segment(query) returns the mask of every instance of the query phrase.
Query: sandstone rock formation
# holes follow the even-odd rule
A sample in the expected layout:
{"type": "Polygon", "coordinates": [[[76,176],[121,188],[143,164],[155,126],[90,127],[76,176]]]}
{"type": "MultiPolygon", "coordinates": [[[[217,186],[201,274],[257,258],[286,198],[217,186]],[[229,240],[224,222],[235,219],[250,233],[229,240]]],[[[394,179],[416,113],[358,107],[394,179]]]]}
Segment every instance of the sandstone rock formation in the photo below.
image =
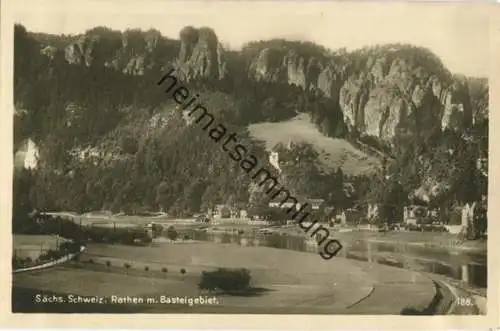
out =
{"type": "Polygon", "coordinates": [[[51,60],[53,60],[56,56],[57,52],[57,48],[53,46],[49,45],[41,49],[40,54],[41,52],[41,55],[45,56],[51,60]]]}
{"type": "Polygon", "coordinates": [[[216,36],[215,32],[209,28],[204,28],[196,29],[192,27],[186,27],[180,33],[180,38],[181,42],[177,65],[185,80],[201,79],[218,80],[223,78],[226,74],[226,65],[224,59],[224,51],[216,36]]]}
{"type": "Polygon", "coordinates": [[[470,98],[467,84],[454,78],[444,67],[438,58],[427,50],[407,45],[391,45],[368,48],[355,52],[340,60],[332,56],[318,60],[313,56],[307,57],[285,47],[263,47],[250,62],[248,70],[250,78],[259,81],[278,82],[296,85],[306,89],[318,89],[338,103],[342,109],[347,126],[352,130],[390,142],[402,128],[414,133],[424,130],[445,129],[462,130],[471,125],[473,117],[470,98]]]}
{"type": "MultiPolygon", "coordinates": [[[[249,78],[259,81],[287,83],[291,85],[295,85],[303,88],[307,90],[311,89],[318,88],[318,80],[323,68],[322,62],[313,56],[305,56],[300,54],[293,49],[285,49],[272,47],[268,47],[262,49],[255,58],[250,61],[248,70],[249,78]]],[[[324,86],[327,83],[323,81],[324,86]]]]}
{"type": "Polygon", "coordinates": [[[142,75],[149,70],[161,70],[168,64],[170,64],[178,52],[179,42],[170,40],[161,36],[160,32],[156,30],[151,30],[144,32],[137,30],[128,30],[123,33],[105,28],[96,28],[88,31],[74,42],[70,43],[65,49],[65,58],[68,63],[83,65],[88,67],[92,66],[113,68],[126,74],[137,75],[142,75]]]}
{"type": "Polygon", "coordinates": [[[87,66],[87,67],[93,64],[94,57],[92,56],[94,44],[97,41],[93,38],[86,37],[84,36],[74,43],[67,46],[65,50],[65,58],[68,63],[73,64],[79,64],[87,66]]]}
{"type": "Polygon", "coordinates": [[[455,77],[444,67],[439,58],[426,49],[405,45],[392,45],[369,47],[352,52],[331,52],[311,43],[276,40],[252,43],[240,52],[233,54],[223,49],[214,31],[209,28],[185,27],[180,33],[180,41],[167,40],[156,30],[146,31],[130,30],[122,33],[104,28],[92,29],[65,48],[66,62],[88,66],[103,66],[115,69],[127,74],[142,75],[149,71],[161,71],[175,63],[183,80],[219,80],[229,77],[244,76],[249,80],[290,84],[309,90],[315,90],[330,98],[340,106],[346,126],[351,130],[392,143],[401,131],[411,134],[429,134],[434,130],[464,130],[474,122],[487,120],[487,84],[479,80],[472,82],[463,77],[455,77]]]}

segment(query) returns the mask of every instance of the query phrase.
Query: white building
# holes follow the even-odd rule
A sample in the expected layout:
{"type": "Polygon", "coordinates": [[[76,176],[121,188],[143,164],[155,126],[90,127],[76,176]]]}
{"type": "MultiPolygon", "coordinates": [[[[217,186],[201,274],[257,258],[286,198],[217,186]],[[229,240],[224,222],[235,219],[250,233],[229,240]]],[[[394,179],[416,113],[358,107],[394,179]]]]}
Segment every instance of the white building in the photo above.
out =
{"type": "Polygon", "coordinates": [[[18,150],[15,154],[15,163],[16,167],[22,167],[25,169],[34,169],[37,167],[39,158],[39,150],[35,143],[31,139],[27,139],[18,150]]]}
{"type": "Polygon", "coordinates": [[[405,206],[403,212],[403,217],[404,223],[416,225],[419,221],[425,219],[429,214],[427,207],[415,205],[411,205],[409,206],[405,206]]]}
{"type": "Polygon", "coordinates": [[[279,171],[281,173],[282,170],[281,169],[279,165],[279,156],[278,152],[273,152],[275,151],[271,152],[269,157],[269,161],[273,167],[279,171]]]}

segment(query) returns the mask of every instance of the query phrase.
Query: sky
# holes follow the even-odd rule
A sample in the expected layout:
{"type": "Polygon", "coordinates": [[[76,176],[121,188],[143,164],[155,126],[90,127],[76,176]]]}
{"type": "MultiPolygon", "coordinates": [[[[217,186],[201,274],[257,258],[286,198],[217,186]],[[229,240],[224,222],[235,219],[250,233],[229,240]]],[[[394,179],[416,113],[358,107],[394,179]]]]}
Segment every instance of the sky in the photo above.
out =
{"type": "Polygon", "coordinates": [[[96,26],[107,26],[121,31],[130,28],[157,29],[165,36],[177,39],[181,28],[190,25],[196,27],[207,26],[214,29],[220,42],[235,50],[248,41],[281,38],[312,41],[331,49],[344,47],[350,50],[368,45],[392,43],[409,43],[428,48],[440,57],[451,72],[475,76],[487,77],[489,65],[489,6],[454,3],[433,3],[359,2],[323,1],[319,2],[265,1],[181,1],[145,0],[78,0],[68,0],[64,1],[46,0],[38,2],[20,0],[9,3],[14,13],[12,19],[26,26],[28,30],[38,32],[76,34],[96,26]]]}

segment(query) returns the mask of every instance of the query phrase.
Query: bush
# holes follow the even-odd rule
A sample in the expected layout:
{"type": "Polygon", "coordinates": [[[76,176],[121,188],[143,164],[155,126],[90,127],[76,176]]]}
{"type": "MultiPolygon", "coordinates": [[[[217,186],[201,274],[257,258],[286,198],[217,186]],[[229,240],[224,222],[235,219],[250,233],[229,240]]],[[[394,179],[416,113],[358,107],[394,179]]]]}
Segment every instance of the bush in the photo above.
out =
{"type": "Polygon", "coordinates": [[[130,269],[131,267],[132,266],[128,263],[124,263],[124,267],[127,269],[130,269]]]}
{"type": "Polygon", "coordinates": [[[64,242],[59,245],[59,251],[66,253],[74,253],[79,251],[80,249],[80,243],[68,242],[64,242]]]}
{"type": "Polygon", "coordinates": [[[55,260],[59,258],[64,254],[60,252],[55,250],[50,249],[40,256],[40,260],[46,260],[44,261],[51,260],[55,260]]]}
{"type": "Polygon", "coordinates": [[[185,274],[186,272],[187,271],[183,268],[181,269],[180,270],[181,274],[185,274]]]}
{"type": "Polygon", "coordinates": [[[110,267],[111,266],[111,262],[109,261],[110,260],[106,261],[106,266],[110,267]]]}
{"type": "Polygon", "coordinates": [[[164,273],[167,273],[168,269],[165,267],[163,267],[161,271],[164,273]]]}
{"type": "Polygon", "coordinates": [[[69,251],[71,242],[64,242],[58,245],[60,246],[57,248],[61,251],[69,251]]]}
{"type": "Polygon", "coordinates": [[[231,269],[221,268],[216,271],[209,272],[205,271],[202,274],[201,280],[199,285],[199,289],[205,289],[214,290],[218,288],[226,292],[241,291],[245,290],[248,288],[251,278],[250,271],[244,268],[242,269],[231,269]]]}
{"type": "Polygon", "coordinates": [[[146,272],[149,271],[149,267],[147,265],[144,269],[146,272]]]}
{"type": "Polygon", "coordinates": [[[48,261],[54,260],[58,258],[59,257],[59,253],[57,251],[50,249],[49,250],[39,256],[39,260],[43,262],[48,261]]]}
{"type": "Polygon", "coordinates": [[[190,238],[186,233],[183,238],[185,239],[183,240],[189,240],[190,238]]]}

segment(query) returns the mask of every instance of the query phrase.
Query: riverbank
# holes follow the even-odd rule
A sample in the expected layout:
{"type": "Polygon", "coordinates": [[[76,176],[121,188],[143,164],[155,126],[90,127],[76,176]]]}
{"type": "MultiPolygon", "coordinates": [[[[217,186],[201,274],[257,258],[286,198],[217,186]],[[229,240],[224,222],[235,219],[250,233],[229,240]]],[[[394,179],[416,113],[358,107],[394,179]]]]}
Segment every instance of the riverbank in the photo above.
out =
{"type": "Polygon", "coordinates": [[[354,231],[352,232],[335,232],[333,235],[342,240],[349,242],[360,240],[374,242],[400,245],[401,244],[413,246],[418,246],[428,248],[433,248],[446,249],[454,251],[462,251],[480,253],[486,254],[487,250],[487,240],[464,241],[459,239],[457,235],[446,233],[424,232],[400,231],[392,231],[383,233],[368,231],[354,231]]]}
{"type": "MultiPolygon", "coordinates": [[[[331,237],[347,244],[363,241],[401,245],[418,246],[428,248],[434,248],[447,249],[455,251],[462,251],[487,254],[487,240],[464,241],[459,239],[457,235],[448,233],[424,232],[402,231],[394,231],[382,232],[362,230],[342,231],[331,229],[331,237]]],[[[272,227],[266,228],[269,233],[304,237],[311,237],[297,226],[284,226],[282,227],[272,227]]]]}
{"type": "MultiPolygon", "coordinates": [[[[371,233],[373,237],[366,237],[352,236],[360,233],[340,233],[336,238],[340,238],[343,246],[337,257],[385,265],[443,276],[451,282],[469,290],[473,293],[484,296],[486,292],[487,282],[487,256],[485,252],[478,251],[455,250],[434,244],[425,246],[418,242],[407,244],[409,240],[416,238],[405,238],[406,240],[376,240],[382,236],[389,237],[379,233],[371,233]],[[351,236],[343,239],[342,235],[351,236]]],[[[318,251],[317,242],[305,236],[273,233],[251,232],[245,231],[243,235],[233,231],[220,233],[196,232],[192,234],[194,239],[218,243],[230,243],[245,246],[262,246],[314,253],[318,251]]],[[[263,228],[262,230],[269,232],[270,228],[263,228]]],[[[409,235],[421,235],[421,233],[412,233],[409,235]]],[[[427,237],[426,240],[432,240],[432,237],[427,237]]]]}
{"type": "MultiPolygon", "coordinates": [[[[204,224],[197,222],[193,219],[172,219],[162,215],[157,217],[145,216],[109,215],[105,213],[91,213],[87,215],[78,215],[67,212],[62,213],[52,213],[53,215],[66,216],[83,225],[92,225],[100,227],[137,227],[142,226],[153,221],[166,227],[172,225],[179,231],[187,231],[191,230],[209,233],[247,234],[252,233],[270,233],[300,237],[311,237],[305,231],[296,225],[272,226],[262,226],[254,225],[247,223],[226,221],[219,224],[204,224]]],[[[462,251],[486,254],[487,248],[487,240],[461,241],[456,234],[431,232],[397,231],[380,232],[376,231],[360,230],[353,228],[329,228],[331,235],[334,239],[341,240],[347,244],[358,241],[367,241],[380,243],[399,244],[429,248],[447,249],[451,251],[462,251]]]]}

